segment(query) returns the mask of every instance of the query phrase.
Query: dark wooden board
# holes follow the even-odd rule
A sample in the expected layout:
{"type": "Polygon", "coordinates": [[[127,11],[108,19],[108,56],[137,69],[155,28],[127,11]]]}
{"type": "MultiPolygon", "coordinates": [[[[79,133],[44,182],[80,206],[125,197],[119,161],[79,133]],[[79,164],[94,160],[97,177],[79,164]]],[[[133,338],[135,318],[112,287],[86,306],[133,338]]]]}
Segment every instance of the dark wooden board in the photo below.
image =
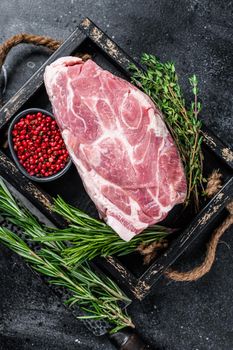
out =
{"type": "MultiPolygon", "coordinates": [[[[167,268],[176,261],[181,254],[201,235],[206,233],[214,221],[221,213],[225,206],[232,197],[233,193],[233,152],[203,126],[204,143],[203,148],[205,156],[204,172],[207,177],[213,169],[219,169],[223,174],[223,187],[211,201],[202,201],[200,212],[196,215],[190,207],[186,212],[177,215],[179,208],[175,208],[168,217],[167,223],[174,224],[175,217],[179,216],[179,220],[175,224],[181,227],[179,234],[175,235],[171,242],[169,250],[160,256],[148,267],[143,266],[141,257],[135,253],[120,259],[113,257],[105,259],[98,258],[94,261],[104,273],[111,274],[124,290],[138,299],[143,299],[167,268]]],[[[40,107],[52,110],[46,94],[43,83],[43,74],[45,67],[59,57],[80,53],[90,53],[95,61],[101,66],[126,79],[130,79],[129,63],[134,61],[91,21],[87,17],[63,44],[3,107],[0,112],[0,136],[3,136],[12,117],[21,110],[30,107],[40,107]]],[[[71,168],[67,175],[56,181],[39,186],[28,181],[17,169],[10,158],[8,150],[1,150],[0,155],[0,174],[10,182],[55,224],[61,227],[65,225],[64,220],[52,212],[50,208],[52,201],[52,197],[58,194],[62,195],[64,199],[86,211],[90,214],[96,216],[97,212],[93,204],[84,189],[75,167],[71,168]]]]}

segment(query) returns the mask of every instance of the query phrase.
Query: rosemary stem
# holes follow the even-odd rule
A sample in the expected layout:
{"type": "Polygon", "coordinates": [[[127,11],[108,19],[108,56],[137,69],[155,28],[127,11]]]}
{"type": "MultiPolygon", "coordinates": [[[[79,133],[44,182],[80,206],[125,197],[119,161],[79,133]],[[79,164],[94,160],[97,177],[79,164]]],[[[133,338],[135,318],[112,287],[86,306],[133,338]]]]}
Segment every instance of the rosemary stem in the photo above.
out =
{"type": "MultiPolygon", "coordinates": [[[[71,305],[78,303],[83,310],[87,310],[88,314],[80,318],[105,318],[114,326],[111,332],[114,332],[122,328],[132,325],[131,319],[120,307],[117,303],[122,302],[130,303],[130,301],[113,281],[106,277],[101,277],[91,270],[90,266],[87,264],[74,268],[67,267],[66,263],[61,254],[63,249],[65,248],[65,244],[61,242],[42,242],[40,251],[36,253],[20,238],[12,232],[4,228],[0,227],[0,241],[8,247],[20,255],[30,263],[34,269],[50,278],[50,283],[62,286],[72,292],[73,296],[68,302],[71,305]]],[[[0,211],[5,217],[24,231],[28,238],[44,238],[50,229],[41,226],[37,220],[24,208],[20,208],[6,187],[3,181],[0,178],[0,211]]]]}

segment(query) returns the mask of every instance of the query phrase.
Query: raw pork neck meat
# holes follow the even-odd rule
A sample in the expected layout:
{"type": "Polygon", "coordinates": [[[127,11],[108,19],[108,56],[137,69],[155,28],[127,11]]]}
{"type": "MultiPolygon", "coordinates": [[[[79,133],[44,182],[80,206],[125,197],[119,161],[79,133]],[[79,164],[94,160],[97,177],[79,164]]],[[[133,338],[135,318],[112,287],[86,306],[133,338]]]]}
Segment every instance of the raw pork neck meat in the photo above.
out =
{"type": "Polygon", "coordinates": [[[154,224],[164,219],[173,206],[184,201],[186,194],[186,181],[183,167],[177,149],[165,124],[161,113],[147,95],[126,81],[115,76],[108,71],[104,70],[91,60],[84,62],[78,57],[63,57],[46,67],[44,81],[53,109],[54,114],[59,125],[68,150],[84,183],[86,190],[98,209],[100,215],[123,239],[127,241],[150,225],[154,224]]]}

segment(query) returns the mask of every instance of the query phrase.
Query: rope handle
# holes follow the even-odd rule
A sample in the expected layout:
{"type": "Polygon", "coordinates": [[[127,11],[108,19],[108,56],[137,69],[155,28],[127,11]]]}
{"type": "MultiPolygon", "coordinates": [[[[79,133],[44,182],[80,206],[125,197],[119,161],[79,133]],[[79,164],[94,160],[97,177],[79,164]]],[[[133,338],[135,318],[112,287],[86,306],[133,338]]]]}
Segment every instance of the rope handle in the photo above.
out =
{"type": "MultiPolygon", "coordinates": [[[[202,277],[210,271],[215,260],[217,247],[220,239],[225,232],[233,223],[233,201],[232,201],[225,207],[229,213],[225,220],[215,229],[209,242],[207,246],[207,249],[204,261],[200,265],[189,271],[185,272],[181,272],[174,270],[169,269],[164,272],[164,275],[168,278],[175,281],[196,281],[202,277]]],[[[220,189],[222,187],[221,182],[222,174],[215,170],[214,170],[207,180],[206,196],[210,198],[214,196],[220,189]]]]}
{"type": "MultiPolygon", "coordinates": [[[[226,207],[229,213],[229,215],[214,232],[211,238],[207,248],[206,256],[202,264],[190,271],[184,272],[180,272],[173,270],[168,270],[164,273],[166,277],[175,281],[194,281],[202,277],[209,272],[214,262],[216,254],[216,251],[219,240],[224,233],[233,223],[233,201],[226,207]]],[[[15,46],[21,43],[33,44],[39,46],[43,46],[53,51],[59,48],[62,42],[46,36],[42,36],[24,33],[13,36],[0,45],[0,71],[2,67],[9,51],[15,46]]],[[[168,246],[166,242],[155,242],[148,246],[139,248],[138,250],[143,255],[145,263],[147,264],[155,257],[157,249],[168,246]]],[[[212,197],[221,187],[221,174],[216,171],[213,171],[212,175],[208,178],[206,191],[207,197],[212,197]]],[[[85,60],[91,57],[88,55],[84,55],[83,59],[85,60]]]]}
{"type": "Polygon", "coordinates": [[[233,223],[233,202],[232,202],[226,206],[227,211],[228,209],[229,214],[226,219],[222,222],[214,232],[208,244],[205,258],[202,264],[189,271],[185,272],[181,272],[174,270],[169,270],[165,271],[164,275],[170,279],[176,281],[195,281],[202,277],[209,272],[215,260],[217,246],[221,237],[225,232],[233,223]]]}
{"type": "MultiPolygon", "coordinates": [[[[165,276],[170,279],[178,282],[185,281],[195,281],[202,277],[209,272],[215,260],[216,252],[218,243],[220,239],[224,233],[233,223],[233,200],[226,207],[229,213],[226,219],[217,227],[213,233],[207,246],[206,255],[204,261],[200,265],[189,271],[183,272],[178,271],[170,269],[167,269],[164,273],[165,276]]],[[[137,249],[143,257],[144,263],[146,266],[155,258],[158,250],[162,249],[167,247],[167,240],[162,240],[159,242],[153,242],[148,245],[141,244],[137,249]]],[[[218,171],[214,170],[207,180],[206,195],[210,198],[216,194],[222,186],[221,185],[221,179],[222,175],[218,171]]]]}
{"type": "Polygon", "coordinates": [[[7,40],[1,45],[0,46],[0,68],[2,68],[2,64],[3,65],[8,53],[11,49],[19,44],[24,43],[33,44],[38,46],[42,46],[46,47],[51,50],[54,51],[60,47],[61,43],[61,42],[46,36],[42,36],[24,33],[22,33],[13,36],[7,40]]]}

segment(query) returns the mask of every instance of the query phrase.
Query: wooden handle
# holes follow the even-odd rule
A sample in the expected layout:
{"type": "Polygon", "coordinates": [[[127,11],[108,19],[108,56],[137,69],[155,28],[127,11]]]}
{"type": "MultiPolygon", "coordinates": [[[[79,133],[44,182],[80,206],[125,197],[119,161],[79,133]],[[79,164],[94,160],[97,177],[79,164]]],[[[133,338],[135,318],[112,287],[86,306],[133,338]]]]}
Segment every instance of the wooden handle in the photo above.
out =
{"type": "Polygon", "coordinates": [[[155,350],[157,349],[151,347],[151,346],[146,344],[142,338],[131,328],[126,328],[114,334],[110,335],[109,336],[111,342],[115,345],[117,349],[122,350],[155,350]]]}

